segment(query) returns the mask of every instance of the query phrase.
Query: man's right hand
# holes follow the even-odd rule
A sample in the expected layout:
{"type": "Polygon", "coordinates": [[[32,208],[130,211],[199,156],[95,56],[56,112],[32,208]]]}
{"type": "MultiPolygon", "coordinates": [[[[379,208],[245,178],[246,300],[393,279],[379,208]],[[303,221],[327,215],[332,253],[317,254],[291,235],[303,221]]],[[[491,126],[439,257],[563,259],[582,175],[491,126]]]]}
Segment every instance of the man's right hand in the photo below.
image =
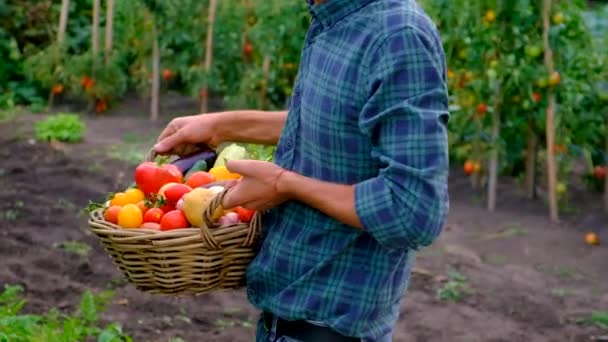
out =
{"type": "Polygon", "coordinates": [[[252,143],[271,145],[277,144],[283,129],[287,116],[287,111],[272,111],[238,110],[180,117],[172,120],[160,135],[154,149],[158,154],[169,154],[184,156],[200,149],[199,145],[204,144],[214,149],[221,143],[226,141],[252,143]]]}
{"type": "Polygon", "coordinates": [[[219,137],[217,136],[220,113],[211,113],[209,114],[201,114],[181,117],[173,119],[160,134],[154,149],[158,154],[172,154],[182,156],[192,153],[199,149],[196,145],[205,144],[212,148],[216,147],[221,142],[219,137]]]}

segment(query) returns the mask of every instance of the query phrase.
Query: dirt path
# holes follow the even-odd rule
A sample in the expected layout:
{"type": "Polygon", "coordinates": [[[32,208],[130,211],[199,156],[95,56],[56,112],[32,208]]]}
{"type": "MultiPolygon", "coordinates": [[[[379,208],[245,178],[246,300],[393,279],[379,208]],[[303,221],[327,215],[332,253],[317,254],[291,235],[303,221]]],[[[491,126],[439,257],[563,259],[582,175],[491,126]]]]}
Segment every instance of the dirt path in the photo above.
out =
{"type": "MultiPolygon", "coordinates": [[[[58,145],[53,147],[30,141],[32,121],[38,116],[23,116],[12,122],[0,124],[0,255],[4,267],[0,268],[0,284],[17,283],[24,285],[29,302],[27,311],[40,312],[55,306],[65,309],[72,308],[85,288],[115,290],[116,299],[104,316],[107,321],[117,321],[138,341],[165,341],[178,336],[187,341],[252,341],[256,310],[246,301],[243,291],[216,293],[196,298],[169,298],[142,294],[120,280],[120,275],[96,240],[86,229],[86,218],[79,212],[91,200],[99,200],[108,192],[127,185],[130,181],[134,161],[146,151],[167,119],[151,126],[142,115],[111,115],[105,118],[86,118],[89,130],[84,143],[72,146],[58,145]],[[90,246],[91,251],[83,256],[75,256],[59,247],[67,241],[77,241],[90,246]]],[[[417,269],[404,302],[394,341],[589,341],[592,336],[608,335],[598,327],[576,323],[577,314],[608,309],[608,249],[605,245],[592,248],[581,242],[586,229],[597,228],[608,220],[594,211],[571,217],[561,225],[548,224],[542,205],[524,203],[510,184],[503,185],[499,212],[491,214],[480,208],[464,179],[456,171],[451,179],[452,209],[445,232],[434,246],[418,255],[417,269]],[[447,298],[455,301],[438,299],[438,292],[447,298]]],[[[608,226],[599,232],[604,241],[608,241],[608,226]]],[[[580,208],[593,207],[592,203],[583,203],[580,208]]]]}

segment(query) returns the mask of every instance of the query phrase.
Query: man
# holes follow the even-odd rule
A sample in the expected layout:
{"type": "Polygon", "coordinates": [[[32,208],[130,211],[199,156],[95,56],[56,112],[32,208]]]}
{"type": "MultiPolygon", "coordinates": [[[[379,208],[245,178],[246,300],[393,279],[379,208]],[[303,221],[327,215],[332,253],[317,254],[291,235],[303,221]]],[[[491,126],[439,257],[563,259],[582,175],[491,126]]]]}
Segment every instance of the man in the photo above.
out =
{"type": "Polygon", "coordinates": [[[227,165],[230,170],[243,176],[227,193],[223,206],[228,207],[241,206],[264,211],[261,248],[247,270],[247,295],[252,304],[263,311],[258,327],[257,341],[303,341],[307,342],[340,341],[391,341],[393,328],[399,315],[400,301],[407,287],[415,251],[431,244],[441,232],[448,209],[447,178],[448,168],[447,139],[448,101],[445,58],[436,28],[414,0],[328,0],[309,3],[313,20],[304,43],[299,71],[288,112],[231,111],[178,118],[172,121],[161,135],[155,150],[159,152],[176,152],[191,144],[204,142],[214,147],[224,140],[278,145],[274,163],[259,161],[231,161],[227,165]]]}

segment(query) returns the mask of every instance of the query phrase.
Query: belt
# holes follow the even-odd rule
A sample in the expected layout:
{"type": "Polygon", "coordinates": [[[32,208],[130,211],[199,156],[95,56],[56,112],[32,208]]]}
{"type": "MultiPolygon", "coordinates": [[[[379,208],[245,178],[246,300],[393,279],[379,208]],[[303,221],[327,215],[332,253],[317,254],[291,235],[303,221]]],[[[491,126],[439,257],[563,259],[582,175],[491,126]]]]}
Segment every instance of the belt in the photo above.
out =
{"type": "MultiPolygon", "coordinates": [[[[361,342],[362,340],[358,338],[349,337],[342,335],[328,327],[324,327],[312,324],[304,320],[288,321],[277,317],[276,333],[278,337],[283,336],[287,336],[305,342],[361,342]]],[[[264,325],[267,330],[271,330],[273,325],[273,320],[276,316],[270,313],[264,312],[262,314],[264,325]]]]}

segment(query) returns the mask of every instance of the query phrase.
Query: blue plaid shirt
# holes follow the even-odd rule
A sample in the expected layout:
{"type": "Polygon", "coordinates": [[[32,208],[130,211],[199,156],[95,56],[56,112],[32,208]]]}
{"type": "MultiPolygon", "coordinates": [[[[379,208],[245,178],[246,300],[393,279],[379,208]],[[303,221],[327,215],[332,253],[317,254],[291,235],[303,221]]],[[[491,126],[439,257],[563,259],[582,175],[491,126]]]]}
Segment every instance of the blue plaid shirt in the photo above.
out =
{"type": "Polygon", "coordinates": [[[391,332],[399,314],[400,301],[407,287],[415,251],[431,244],[441,231],[449,207],[447,190],[448,156],[447,140],[448,100],[445,57],[436,27],[414,0],[329,0],[324,4],[309,6],[313,20],[306,37],[286,123],[278,144],[275,159],[278,165],[306,176],[330,182],[355,185],[356,211],[364,226],[363,231],[348,226],[298,201],[290,201],[264,214],[262,240],[258,254],[247,269],[248,298],[254,306],[289,320],[303,319],[322,322],[345,335],[373,340],[391,332]]]}

